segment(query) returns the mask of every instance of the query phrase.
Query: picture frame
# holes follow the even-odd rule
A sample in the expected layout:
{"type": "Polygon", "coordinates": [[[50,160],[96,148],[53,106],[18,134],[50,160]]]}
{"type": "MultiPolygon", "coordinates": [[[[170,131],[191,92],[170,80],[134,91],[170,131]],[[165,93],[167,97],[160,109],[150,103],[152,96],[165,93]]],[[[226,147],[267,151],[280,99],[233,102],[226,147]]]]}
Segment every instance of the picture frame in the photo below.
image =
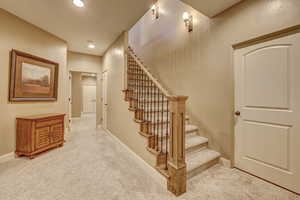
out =
{"type": "Polygon", "coordinates": [[[9,100],[11,102],[19,102],[42,101],[57,101],[58,80],[58,76],[59,64],[55,62],[26,53],[13,49],[11,52],[11,62],[10,77],[9,100]]]}

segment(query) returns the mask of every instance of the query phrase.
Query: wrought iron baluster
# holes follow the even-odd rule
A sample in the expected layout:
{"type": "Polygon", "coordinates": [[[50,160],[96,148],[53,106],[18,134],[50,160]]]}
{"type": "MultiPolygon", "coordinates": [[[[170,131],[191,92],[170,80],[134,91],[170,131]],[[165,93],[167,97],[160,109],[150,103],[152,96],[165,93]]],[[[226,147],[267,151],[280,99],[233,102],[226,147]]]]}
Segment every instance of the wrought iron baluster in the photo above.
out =
{"type": "Polygon", "coordinates": [[[161,130],[161,153],[163,153],[163,142],[164,136],[163,132],[164,128],[164,120],[163,116],[164,112],[164,97],[162,93],[161,96],[162,97],[161,101],[162,99],[161,106],[162,104],[161,109],[162,109],[161,112],[161,123],[162,121],[161,130]]]}
{"type": "Polygon", "coordinates": [[[166,148],[166,155],[165,163],[165,167],[166,171],[168,168],[167,164],[168,158],[169,149],[168,151],[169,136],[169,100],[167,100],[167,106],[166,113],[167,111],[167,115],[166,119],[167,117],[166,132],[166,146],[165,144],[166,148]]]}
{"type": "Polygon", "coordinates": [[[159,106],[159,91],[158,87],[156,87],[157,89],[157,96],[155,102],[155,103],[157,107],[157,122],[156,126],[157,134],[157,141],[156,139],[157,144],[155,145],[157,145],[157,149],[155,150],[159,151],[159,126],[160,128],[159,121],[159,117],[160,119],[159,113],[160,115],[159,111],[160,107],[159,106]]]}

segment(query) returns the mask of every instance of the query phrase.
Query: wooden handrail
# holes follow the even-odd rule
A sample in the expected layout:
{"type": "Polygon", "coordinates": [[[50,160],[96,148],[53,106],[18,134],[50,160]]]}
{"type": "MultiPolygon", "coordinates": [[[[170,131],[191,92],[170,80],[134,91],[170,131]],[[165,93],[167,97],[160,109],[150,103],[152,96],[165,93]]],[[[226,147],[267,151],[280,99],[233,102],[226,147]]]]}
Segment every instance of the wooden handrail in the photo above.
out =
{"type": "Polygon", "coordinates": [[[154,78],[154,77],[144,65],[137,57],[134,53],[132,49],[130,48],[132,47],[128,47],[127,52],[128,53],[130,54],[135,61],[148,76],[161,91],[167,98],[172,98],[173,96],[160,84],[156,78],[154,78]]]}

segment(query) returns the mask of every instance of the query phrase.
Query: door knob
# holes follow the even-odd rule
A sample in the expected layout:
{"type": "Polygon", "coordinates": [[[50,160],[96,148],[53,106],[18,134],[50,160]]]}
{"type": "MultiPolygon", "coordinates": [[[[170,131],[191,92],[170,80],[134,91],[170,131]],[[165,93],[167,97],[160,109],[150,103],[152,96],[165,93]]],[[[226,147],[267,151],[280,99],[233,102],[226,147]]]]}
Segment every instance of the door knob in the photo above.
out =
{"type": "Polygon", "coordinates": [[[240,116],[241,115],[240,111],[236,111],[235,114],[236,116],[240,116]]]}

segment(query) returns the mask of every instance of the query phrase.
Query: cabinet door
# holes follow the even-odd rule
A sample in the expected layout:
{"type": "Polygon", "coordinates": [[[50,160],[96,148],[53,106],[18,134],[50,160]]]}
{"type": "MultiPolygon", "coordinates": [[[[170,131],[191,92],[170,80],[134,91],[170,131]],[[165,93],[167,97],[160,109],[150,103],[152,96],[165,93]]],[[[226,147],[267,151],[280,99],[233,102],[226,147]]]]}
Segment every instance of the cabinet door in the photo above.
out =
{"type": "Polygon", "coordinates": [[[63,141],[63,124],[54,124],[56,125],[52,125],[51,128],[51,143],[57,143],[63,141]]]}
{"type": "Polygon", "coordinates": [[[35,144],[35,148],[38,149],[46,148],[50,143],[50,127],[43,127],[41,128],[37,128],[36,131],[35,144]]]}

